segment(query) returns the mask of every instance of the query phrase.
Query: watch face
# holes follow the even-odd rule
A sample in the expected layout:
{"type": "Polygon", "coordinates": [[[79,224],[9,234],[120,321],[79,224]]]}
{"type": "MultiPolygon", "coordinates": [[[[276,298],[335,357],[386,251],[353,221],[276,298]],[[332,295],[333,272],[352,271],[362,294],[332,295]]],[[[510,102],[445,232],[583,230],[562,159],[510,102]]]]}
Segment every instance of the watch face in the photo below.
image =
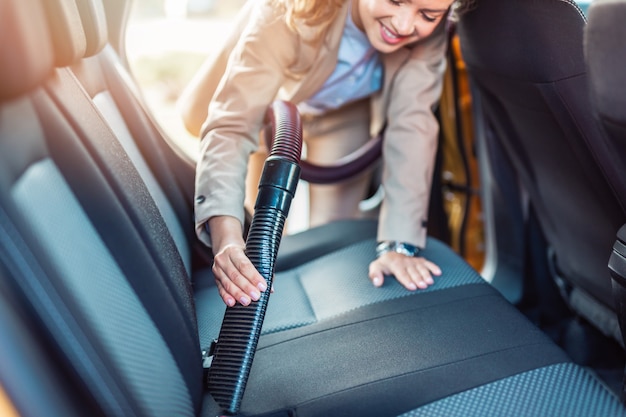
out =
{"type": "Polygon", "coordinates": [[[411,256],[411,257],[415,255],[415,251],[413,250],[412,250],[404,245],[398,245],[396,248],[396,252],[403,254],[407,256],[411,256]]]}
{"type": "Polygon", "coordinates": [[[376,252],[378,257],[387,252],[391,251],[412,257],[417,255],[420,249],[413,245],[407,243],[394,241],[385,241],[378,244],[376,248],[376,252]]]}

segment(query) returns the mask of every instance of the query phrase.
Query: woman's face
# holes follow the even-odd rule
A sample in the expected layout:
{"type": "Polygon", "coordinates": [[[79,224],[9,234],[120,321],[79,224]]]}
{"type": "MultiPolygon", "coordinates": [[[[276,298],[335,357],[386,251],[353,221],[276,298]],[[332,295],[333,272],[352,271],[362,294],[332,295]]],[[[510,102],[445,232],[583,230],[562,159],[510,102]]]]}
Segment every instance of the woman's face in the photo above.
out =
{"type": "Polygon", "coordinates": [[[364,31],[373,47],[381,53],[391,53],[406,45],[429,36],[444,17],[453,0],[353,0],[352,11],[353,19],[357,27],[364,31]]]}

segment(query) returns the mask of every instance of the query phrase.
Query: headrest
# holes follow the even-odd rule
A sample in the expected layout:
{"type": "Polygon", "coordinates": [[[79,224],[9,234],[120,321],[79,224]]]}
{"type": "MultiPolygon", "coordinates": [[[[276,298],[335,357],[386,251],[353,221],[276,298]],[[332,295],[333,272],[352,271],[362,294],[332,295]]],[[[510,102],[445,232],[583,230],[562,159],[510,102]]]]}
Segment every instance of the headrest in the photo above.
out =
{"type": "Polygon", "coordinates": [[[70,66],[77,63],[80,59],[94,55],[104,48],[107,41],[107,28],[104,8],[101,0],[45,0],[44,3],[46,7],[49,25],[52,29],[51,34],[55,50],[55,66],[60,67],[70,66]]]}
{"type": "Polygon", "coordinates": [[[51,30],[50,34],[54,48],[55,54],[55,64],[58,68],[72,65],[85,56],[86,48],[86,39],[78,9],[75,0],[46,0],[41,2],[44,4],[47,12],[48,24],[51,30]]]}
{"type": "Polygon", "coordinates": [[[108,39],[107,24],[106,15],[102,0],[75,0],[77,4],[86,38],[86,50],[85,55],[86,57],[94,55],[101,51],[107,43],[108,39]]]}
{"type": "Polygon", "coordinates": [[[595,103],[600,113],[614,121],[623,122],[626,118],[626,70],[626,53],[624,53],[624,45],[626,41],[626,0],[592,1],[588,11],[588,23],[585,29],[585,51],[591,86],[595,99],[595,103]]]}
{"type": "Polygon", "coordinates": [[[13,98],[26,93],[42,82],[52,70],[54,65],[53,50],[49,37],[45,15],[41,5],[46,2],[34,0],[0,0],[0,99],[4,100],[13,98]]]}

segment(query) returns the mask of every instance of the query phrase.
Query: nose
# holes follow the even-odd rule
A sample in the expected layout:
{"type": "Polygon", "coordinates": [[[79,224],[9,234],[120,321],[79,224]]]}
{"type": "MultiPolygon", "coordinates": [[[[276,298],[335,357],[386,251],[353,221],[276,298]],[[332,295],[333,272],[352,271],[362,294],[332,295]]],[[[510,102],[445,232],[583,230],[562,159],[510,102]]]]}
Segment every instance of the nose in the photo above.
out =
{"type": "Polygon", "coordinates": [[[417,29],[416,28],[414,14],[408,11],[403,12],[398,12],[392,20],[393,28],[400,36],[410,36],[416,34],[417,29]]]}

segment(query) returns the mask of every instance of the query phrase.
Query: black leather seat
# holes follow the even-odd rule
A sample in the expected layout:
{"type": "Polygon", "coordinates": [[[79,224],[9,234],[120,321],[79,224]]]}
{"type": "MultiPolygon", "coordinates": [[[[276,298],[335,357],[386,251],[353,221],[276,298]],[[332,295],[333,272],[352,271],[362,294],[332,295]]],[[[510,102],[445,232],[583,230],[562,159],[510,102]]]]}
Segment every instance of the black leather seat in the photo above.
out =
{"type": "Polygon", "coordinates": [[[575,312],[595,325],[605,334],[621,342],[621,337],[614,308],[607,262],[618,229],[626,220],[626,210],[619,200],[624,198],[624,188],[618,189],[607,180],[608,169],[591,144],[607,142],[604,133],[593,114],[588,91],[588,81],[583,53],[583,33],[586,23],[585,16],[573,1],[478,0],[471,11],[461,17],[458,27],[463,56],[472,82],[477,102],[481,103],[486,119],[476,121],[486,125],[490,134],[485,138],[488,147],[497,142],[510,160],[535,212],[549,248],[554,273],[564,297],[575,312]]]}
{"type": "MultiPolygon", "coordinates": [[[[70,388],[58,390],[60,395],[79,393],[67,403],[82,405],[83,415],[158,416],[217,415],[220,411],[203,389],[200,350],[203,338],[211,336],[223,308],[207,281],[193,279],[194,265],[185,262],[175,238],[141,166],[118,140],[119,131],[97,102],[108,95],[96,97],[77,70],[86,51],[98,54],[99,49],[88,47],[74,0],[0,0],[0,61],[0,80],[0,289],[8,291],[37,330],[32,335],[55,359],[56,376],[70,388]]],[[[447,415],[474,413],[554,415],[553,407],[564,415],[626,415],[618,401],[592,374],[573,364],[565,354],[442,243],[432,240],[428,245],[429,256],[441,264],[446,274],[431,290],[410,295],[393,283],[378,291],[363,276],[374,245],[373,239],[364,239],[283,269],[276,280],[285,282],[271,298],[276,310],[268,313],[268,328],[262,335],[241,410],[247,415],[300,416],[432,414],[436,408],[447,415]]],[[[1,380],[8,393],[19,390],[21,380],[1,380]]],[[[80,5],[94,5],[91,10],[102,9],[98,0],[80,5]]],[[[85,74],[99,78],[99,70],[85,74]]]]}

